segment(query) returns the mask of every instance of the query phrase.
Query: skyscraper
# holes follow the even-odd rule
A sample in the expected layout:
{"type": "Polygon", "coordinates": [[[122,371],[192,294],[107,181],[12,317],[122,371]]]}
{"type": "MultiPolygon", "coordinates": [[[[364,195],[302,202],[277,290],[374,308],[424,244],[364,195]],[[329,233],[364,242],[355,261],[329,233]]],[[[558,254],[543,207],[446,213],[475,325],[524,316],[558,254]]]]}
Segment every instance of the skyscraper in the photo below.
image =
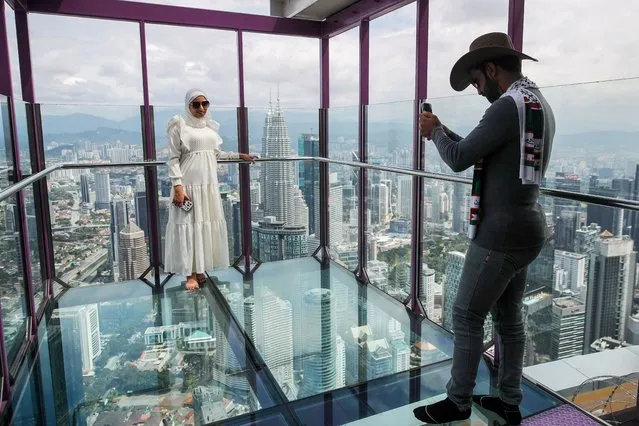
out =
{"type": "Polygon", "coordinates": [[[551,359],[556,360],[581,355],[583,354],[584,344],[584,334],[585,306],[582,301],[572,297],[554,298],[552,309],[551,359]]]}
{"type": "MultiPolygon", "coordinates": [[[[293,162],[266,162],[262,164],[261,187],[264,192],[263,203],[264,216],[273,216],[279,221],[283,222],[287,225],[299,226],[299,217],[297,213],[305,202],[299,196],[299,190],[295,184],[295,166],[293,162]]],[[[275,109],[269,104],[265,119],[262,141],[262,157],[267,158],[288,157],[292,156],[291,144],[285,119],[278,98],[275,109]]],[[[308,225],[308,211],[306,221],[308,225]]]]}
{"type": "Polygon", "coordinates": [[[585,291],[586,283],[585,279],[586,273],[586,254],[567,252],[568,251],[555,250],[555,262],[554,266],[555,270],[555,284],[554,289],[557,291],[571,291],[576,294],[585,291]]]}
{"type": "Polygon", "coordinates": [[[81,175],[80,176],[80,181],[81,197],[80,199],[82,203],[89,203],[90,201],[89,179],[89,175],[87,174],[83,174],[81,175]]]}
{"type": "Polygon", "coordinates": [[[120,280],[125,281],[138,279],[150,265],[145,236],[145,232],[134,223],[130,223],[122,229],[119,234],[119,272],[120,280]]]}
{"type": "MultiPolygon", "coordinates": [[[[316,197],[315,188],[315,183],[319,181],[319,162],[299,162],[299,187],[303,194],[306,203],[309,209],[309,234],[316,234],[316,218],[314,197],[316,197]]],[[[298,156],[304,156],[319,157],[319,136],[315,134],[310,134],[306,133],[299,136],[298,141],[298,156]]]]}
{"type": "Polygon", "coordinates": [[[461,183],[454,183],[453,187],[452,214],[452,227],[453,231],[464,235],[467,231],[468,225],[469,209],[468,198],[470,194],[468,186],[461,183]]]}
{"type": "Polygon", "coordinates": [[[303,326],[304,346],[304,355],[303,362],[304,378],[300,390],[299,398],[326,392],[335,389],[337,382],[337,370],[336,363],[337,359],[336,334],[335,301],[331,290],[322,288],[315,288],[306,292],[303,297],[303,305],[306,315],[303,326]]]}
{"type": "Polygon", "coordinates": [[[110,194],[111,190],[110,185],[110,176],[108,172],[101,171],[95,174],[95,184],[96,194],[95,209],[109,209],[110,205],[110,194]]]}
{"type": "Polygon", "coordinates": [[[67,336],[79,336],[82,361],[82,370],[83,376],[91,373],[94,368],[94,360],[101,354],[99,317],[97,304],[85,305],[61,308],[57,308],[53,316],[60,319],[61,327],[63,331],[63,342],[67,336]]]}
{"type": "Polygon", "coordinates": [[[147,205],[147,195],[143,175],[139,175],[138,180],[136,185],[135,200],[134,198],[135,206],[135,214],[136,222],[139,227],[144,233],[147,240],[150,235],[148,214],[147,205]]]}
{"type": "Polygon", "coordinates": [[[111,243],[111,249],[110,254],[111,264],[113,268],[114,281],[118,281],[118,269],[120,231],[124,229],[129,224],[130,214],[130,202],[116,195],[111,203],[111,221],[110,225],[111,243]]]}
{"type": "Polygon", "coordinates": [[[398,177],[398,182],[397,203],[396,212],[398,217],[407,218],[411,218],[412,212],[412,176],[402,175],[398,177]]]}
{"type": "Polygon", "coordinates": [[[289,390],[287,396],[294,398],[297,396],[293,373],[293,316],[291,302],[282,299],[267,288],[258,289],[260,302],[256,307],[254,326],[255,332],[255,342],[267,365],[282,388],[289,390]]]}
{"type": "Polygon", "coordinates": [[[596,340],[603,337],[609,337],[619,340],[624,340],[627,329],[627,321],[631,314],[636,273],[636,258],[638,253],[634,251],[632,239],[625,237],[616,237],[605,230],[598,242],[594,258],[594,276],[588,287],[586,309],[585,344],[587,348],[596,340]]]}

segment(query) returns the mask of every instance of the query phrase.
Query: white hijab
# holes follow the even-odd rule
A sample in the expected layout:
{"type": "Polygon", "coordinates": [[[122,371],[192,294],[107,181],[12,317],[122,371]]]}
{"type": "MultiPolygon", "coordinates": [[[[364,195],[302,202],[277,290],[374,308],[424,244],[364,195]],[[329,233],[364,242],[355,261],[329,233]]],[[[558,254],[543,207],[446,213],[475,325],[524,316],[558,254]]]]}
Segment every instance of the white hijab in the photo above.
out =
{"type": "Polygon", "coordinates": [[[211,117],[210,110],[207,110],[206,114],[202,118],[198,118],[193,115],[190,111],[189,107],[192,101],[198,97],[201,96],[208,100],[206,93],[199,89],[194,88],[186,92],[185,99],[185,113],[183,118],[187,124],[193,127],[203,128],[207,126],[217,131],[219,128],[219,123],[215,122],[211,117]]]}
{"type": "Polygon", "coordinates": [[[187,91],[185,98],[185,112],[181,115],[176,115],[168,122],[167,129],[168,135],[176,126],[180,128],[184,125],[186,125],[197,128],[209,127],[217,132],[220,126],[219,123],[211,118],[210,108],[202,118],[195,117],[190,111],[189,107],[192,101],[197,97],[202,96],[208,100],[206,93],[199,89],[194,88],[187,91]]]}

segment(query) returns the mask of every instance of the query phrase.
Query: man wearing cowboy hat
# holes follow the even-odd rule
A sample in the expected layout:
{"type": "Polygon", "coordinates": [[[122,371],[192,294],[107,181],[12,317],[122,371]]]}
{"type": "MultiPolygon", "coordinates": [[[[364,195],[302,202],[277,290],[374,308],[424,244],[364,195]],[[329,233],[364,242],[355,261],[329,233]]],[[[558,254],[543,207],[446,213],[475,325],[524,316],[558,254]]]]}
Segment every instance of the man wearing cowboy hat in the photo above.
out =
{"type": "Polygon", "coordinates": [[[519,425],[521,421],[519,406],[522,400],[521,381],[525,340],[525,334],[521,311],[528,265],[537,257],[546,241],[545,215],[538,202],[539,188],[549,161],[555,129],[554,114],[536,85],[521,73],[521,59],[536,60],[516,50],[509,36],[502,33],[488,33],[471,42],[469,51],[456,62],[450,74],[450,85],[458,92],[472,84],[491,104],[481,121],[466,137],[462,138],[443,126],[436,115],[427,112],[420,114],[420,129],[424,137],[433,141],[443,160],[455,171],[462,171],[474,166],[470,211],[469,236],[471,240],[453,309],[454,353],[450,380],[447,385],[447,399],[415,409],[414,414],[421,421],[432,424],[469,419],[473,401],[491,414],[500,416],[510,425],[519,425]],[[490,311],[499,337],[501,360],[499,367],[498,396],[472,395],[483,350],[483,324],[490,311]]]}

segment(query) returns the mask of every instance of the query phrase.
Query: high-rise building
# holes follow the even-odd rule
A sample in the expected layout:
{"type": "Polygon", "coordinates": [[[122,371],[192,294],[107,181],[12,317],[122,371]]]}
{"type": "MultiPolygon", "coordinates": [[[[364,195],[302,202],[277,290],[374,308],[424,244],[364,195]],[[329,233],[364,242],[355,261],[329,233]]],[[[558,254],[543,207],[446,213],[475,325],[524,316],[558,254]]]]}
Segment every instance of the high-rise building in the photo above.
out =
{"type": "Polygon", "coordinates": [[[461,183],[454,183],[453,187],[452,214],[452,231],[462,234],[464,234],[468,231],[469,206],[468,202],[470,193],[468,186],[461,183]]]}
{"type": "Polygon", "coordinates": [[[554,266],[555,270],[555,282],[554,289],[559,292],[570,291],[576,294],[585,291],[586,283],[585,279],[586,275],[586,254],[567,252],[568,251],[555,250],[554,266]]]}
{"type": "MultiPolygon", "coordinates": [[[[299,187],[303,194],[306,203],[309,209],[309,234],[316,234],[316,225],[315,198],[317,196],[315,190],[315,184],[319,182],[319,162],[299,162],[299,187]]],[[[315,134],[304,133],[298,137],[298,156],[320,157],[319,144],[319,136],[315,134]]]]}
{"type": "Polygon", "coordinates": [[[372,380],[376,378],[383,377],[394,373],[393,364],[393,359],[390,346],[388,342],[385,338],[374,340],[367,340],[366,344],[366,348],[368,356],[366,368],[367,374],[367,380],[372,380]]]}
{"type": "Polygon", "coordinates": [[[83,203],[89,203],[90,201],[89,177],[89,176],[87,173],[80,175],[80,186],[81,194],[80,201],[83,203]]]}
{"type": "Polygon", "coordinates": [[[140,278],[150,265],[148,251],[144,231],[134,223],[130,223],[122,229],[119,234],[119,276],[121,281],[134,280],[140,278]]]}
{"type": "Polygon", "coordinates": [[[435,270],[431,269],[424,263],[422,266],[422,288],[419,289],[419,297],[427,313],[427,317],[432,319],[434,317],[435,303],[435,270]]]}
{"type": "Polygon", "coordinates": [[[378,184],[372,184],[370,190],[370,205],[369,203],[370,211],[370,217],[371,225],[376,226],[384,225],[388,222],[390,210],[390,192],[388,186],[384,183],[380,183],[378,184]]]}
{"type": "MultiPolygon", "coordinates": [[[[442,316],[443,320],[442,324],[445,329],[453,330],[453,320],[454,304],[457,294],[462,276],[465,259],[465,254],[455,251],[447,253],[447,261],[445,274],[446,276],[443,292],[443,305],[442,316]]],[[[484,323],[484,342],[489,341],[492,337],[492,316],[489,312],[484,323]]]]}
{"type": "MultiPolygon", "coordinates": [[[[330,245],[335,247],[344,241],[344,201],[343,196],[344,188],[341,182],[339,182],[337,173],[331,173],[329,176],[329,201],[328,205],[329,211],[329,233],[330,245]]],[[[314,210],[315,218],[314,220],[316,224],[315,229],[316,235],[319,239],[320,223],[319,182],[315,182],[314,210]]]]}
{"type": "Polygon", "coordinates": [[[136,223],[144,233],[146,238],[150,236],[148,215],[147,204],[147,198],[146,191],[145,190],[141,191],[136,191],[134,200],[135,204],[136,223]]]}
{"type": "Polygon", "coordinates": [[[586,255],[585,262],[585,275],[584,280],[588,287],[591,281],[591,277],[594,277],[594,261],[593,261],[598,241],[600,240],[601,228],[596,224],[591,224],[588,226],[583,226],[575,232],[575,245],[574,252],[586,255]]]}
{"type": "Polygon", "coordinates": [[[406,218],[411,218],[412,214],[412,176],[402,175],[398,177],[398,181],[397,204],[396,209],[397,217],[406,218]]]}
{"type": "Polygon", "coordinates": [[[453,321],[453,309],[455,298],[461,277],[465,260],[465,254],[455,251],[446,254],[446,262],[445,279],[443,293],[443,301],[442,324],[444,328],[451,330],[453,321]]]}
{"type": "MultiPolygon", "coordinates": [[[[293,162],[267,162],[261,165],[261,187],[264,193],[263,202],[264,216],[274,216],[276,220],[288,225],[297,226],[299,217],[297,211],[300,206],[299,198],[296,202],[299,192],[295,184],[295,166],[293,162]]],[[[292,156],[291,143],[283,112],[278,99],[274,110],[270,103],[265,118],[262,141],[262,157],[267,158],[288,157],[292,156]]]]}
{"type": "Polygon", "coordinates": [[[267,288],[257,290],[262,294],[258,295],[260,300],[255,313],[255,342],[257,347],[275,378],[283,389],[289,389],[290,397],[295,398],[297,394],[293,371],[293,316],[291,302],[280,298],[267,288]]]}
{"type": "MultiPolygon", "coordinates": [[[[97,304],[92,304],[88,305],[82,305],[57,309],[53,316],[59,318],[62,329],[73,330],[73,334],[79,337],[82,361],[82,369],[83,375],[89,375],[94,369],[94,360],[101,354],[99,317],[97,304]]],[[[63,341],[65,337],[63,334],[63,341]]]]}
{"type": "Polygon", "coordinates": [[[607,337],[624,341],[627,329],[627,321],[632,312],[632,306],[636,273],[637,252],[634,251],[633,242],[629,237],[616,237],[605,230],[597,244],[594,259],[594,275],[588,286],[586,309],[585,343],[587,347],[599,338],[607,337]]]}
{"type": "Polygon", "coordinates": [[[343,339],[340,335],[336,335],[336,388],[343,388],[346,384],[345,376],[346,372],[346,367],[345,354],[346,352],[345,347],[345,343],[343,339]]]}
{"type": "Polygon", "coordinates": [[[120,232],[129,224],[130,218],[130,205],[129,201],[124,199],[118,195],[116,195],[111,202],[111,220],[110,224],[111,248],[110,257],[114,275],[114,281],[118,281],[118,274],[119,244],[120,232]]]}
{"type": "Polygon", "coordinates": [[[336,352],[336,331],[335,304],[334,297],[331,290],[323,288],[315,288],[306,292],[303,297],[303,304],[305,315],[303,326],[304,345],[304,356],[302,362],[304,378],[300,388],[299,398],[322,393],[335,389],[337,383],[336,352]]]}
{"type": "Polygon", "coordinates": [[[582,355],[584,350],[585,304],[580,300],[573,297],[563,297],[553,299],[552,312],[551,356],[551,360],[556,360],[575,356],[582,355]]]}
{"type": "Polygon", "coordinates": [[[571,252],[574,251],[575,239],[575,233],[581,226],[581,212],[569,210],[567,211],[562,211],[555,221],[555,248],[558,250],[562,250],[571,252]]]}
{"type": "MultiPolygon", "coordinates": [[[[548,186],[561,190],[573,192],[581,192],[581,181],[578,175],[574,174],[569,174],[561,172],[558,172],[552,182],[548,182],[548,186]]],[[[566,200],[558,198],[552,198],[553,210],[552,219],[559,217],[563,211],[579,211],[580,207],[579,203],[571,200],[566,200]]]]}
{"type": "Polygon", "coordinates": [[[256,258],[264,262],[283,260],[303,257],[308,255],[308,237],[306,228],[302,226],[286,226],[282,221],[276,221],[274,217],[270,216],[260,221],[257,226],[253,224],[253,252],[256,258]]]}
{"type": "Polygon", "coordinates": [[[99,210],[102,209],[110,209],[111,192],[110,181],[110,176],[108,172],[101,171],[95,174],[95,187],[96,193],[95,208],[99,210]]]}

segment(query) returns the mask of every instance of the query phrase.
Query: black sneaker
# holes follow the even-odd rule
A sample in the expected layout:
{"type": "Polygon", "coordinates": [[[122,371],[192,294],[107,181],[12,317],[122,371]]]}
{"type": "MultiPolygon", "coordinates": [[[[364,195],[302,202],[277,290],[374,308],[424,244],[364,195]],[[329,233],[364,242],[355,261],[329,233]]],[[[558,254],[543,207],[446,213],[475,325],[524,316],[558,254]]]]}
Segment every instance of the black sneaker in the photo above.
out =
{"type": "Polygon", "coordinates": [[[482,408],[491,412],[497,415],[506,422],[506,425],[521,425],[522,417],[519,407],[520,406],[507,404],[497,397],[488,395],[477,395],[473,397],[473,401],[482,408]]]}
{"type": "Polygon", "coordinates": [[[460,410],[455,403],[448,398],[430,405],[418,407],[413,410],[415,417],[419,420],[427,424],[443,424],[453,422],[466,420],[470,418],[471,414],[471,409],[464,410],[460,410]]]}

